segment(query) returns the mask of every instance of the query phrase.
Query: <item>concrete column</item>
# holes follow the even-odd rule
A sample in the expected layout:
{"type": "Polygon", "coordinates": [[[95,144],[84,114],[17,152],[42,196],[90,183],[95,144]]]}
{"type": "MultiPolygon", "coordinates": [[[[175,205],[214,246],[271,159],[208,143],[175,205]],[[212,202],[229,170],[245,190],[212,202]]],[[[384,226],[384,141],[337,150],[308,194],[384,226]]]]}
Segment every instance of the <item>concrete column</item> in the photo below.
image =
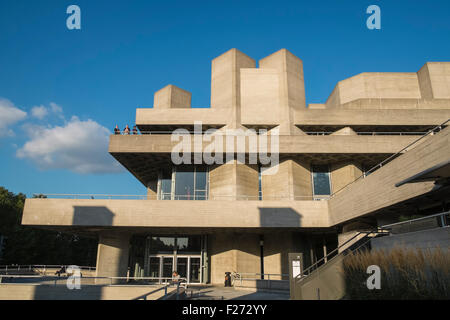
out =
{"type": "Polygon", "coordinates": [[[427,62],[417,73],[419,84],[421,96],[422,99],[450,99],[450,62],[427,62]]]}
{"type": "Polygon", "coordinates": [[[104,233],[100,234],[98,247],[96,277],[127,277],[130,235],[126,234],[110,232],[111,233],[104,233]]]}
{"type": "Polygon", "coordinates": [[[351,162],[339,162],[341,163],[334,164],[330,166],[332,191],[333,193],[336,192],[348,184],[352,182],[362,175],[363,173],[359,166],[351,162]]]}
{"type": "Polygon", "coordinates": [[[187,91],[173,85],[168,85],[154,94],[154,108],[157,109],[180,108],[191,108],[191,93],[187,91]]]}
{"type": "MultiPolygon", "coordinates": [[[[293,247],[292,233],[288,232],[284,232],[282,233],[264,234],[264,269],[266,274],[288,274],[289,270],[288,261],[288,252],[296,252],[293,247]]],[[[282,276],[271,276],[270,279],[277,280],[282,280],[282,276]]]]}
{"type": "Polygon", "coordinates": [[[147,200],[157,200],[157,189],[158,181],[156,180],[151,180],[147,185],[147,200]]]}
{"type": "Polygon", "coordinates": [[[306,108],[304,79],[303,72],[303,64],[301,60],[285,49],[282,49],[259,61],[259,69],[274,69],[278,71],[279,75],[279,103],[278,110],[280,118],[280,134],[304,134],[301,130],[294,125],[294,115],[295,109],[301,110],[306,108]]]}
{"type": "Polygon", "coordinates": [[[292,160],[285,160],[278,165],[278,171],[271,169],[262,175],[262,192],[264,200],[279,199],[284,199],[311,200],[312,194],[312,189],[311,176],[309,164],[300,161],[292,160]]]}
{"type": "Polygon", "coordinates": [[[236,160],[234,160],[222,165],[217,165],[210,170],[210,199],[215,200],[258,200],[259,180],[258,166],[254,165],[249,165],[240,163],[236,160]]]}
{"type": "Polygon", "coordinates": [[[230,109],[230,118],[227,124],[229,128],[239,128],[241,123],[241,116],[240,71],[241,68],[255,68],[256,64],[255,60],[236,49],[232,49],[212,60],[212,67],[211,92],[211,108],[230,109]]]}
{"type": "MultiPolygon", "coordinates": [[[[303,259],[309,258],[309,248],[308,243],[303,234],[292,232],[276,232],[272,233],[264,233],[264,269],[266,274],[289,274],[289,253],[303,252],[303,259]]],[[[288,280],[289,276],[270,276],[270,279],[279,280],[288,280]]]]}
{"type": "Polygon", "coordinates": [[[261,273],[260,258],[260,242],[258,234],[242,233],[216,233],[211,235],[210,250],[211,272],[211,283],[223,284],[224,280],[225,272],[254,273],[261,273]]]}

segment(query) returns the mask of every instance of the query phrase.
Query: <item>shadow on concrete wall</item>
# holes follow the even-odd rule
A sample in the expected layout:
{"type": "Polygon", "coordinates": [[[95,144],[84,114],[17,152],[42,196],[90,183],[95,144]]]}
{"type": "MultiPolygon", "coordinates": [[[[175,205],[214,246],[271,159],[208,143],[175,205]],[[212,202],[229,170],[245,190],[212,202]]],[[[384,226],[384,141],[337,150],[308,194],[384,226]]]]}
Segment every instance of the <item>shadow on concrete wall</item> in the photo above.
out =
{"type": "Polygon", "coordinates": [[[272,227],[270,228],[277,227],[289,227],[296,228],[301,227],[301,223],[302,215],[293,209],[291,208],[269,208],[265,207],[263,208],[259,208],[260,227],[272,227]]]}
{"type": "Polygon", "coordinates": [[[33,300],[102,300],[102,286],[96,285],[82,285],[80,290],[76,290],[78,289],[71,290],[64,284],[64,280],[59,280],[57,286],[51,285],[39,285],[34,287],[34,291],[33,300]],[[58,284],[61,283],[61,285],[58,284]]]}
{"type": "Polygon", "coordinates": [[[79,226],[112,226],[115,214],[107,208],[103,206],[74,206],[74,211],[72,224],[79,226]]]}
{"type": "MultiPolygon", "coordinates": [[[[260,222],[260,227],[284,227],[297,228],[301,226],[302,214],[291,208],[285,208],[273,207],[269,208],[259,208],[260,222]]],[[[298,251],[294,246],[293,231],[283,232],[283,231],[278,234],[279,243],[284,242],[286,245],[278,245],[272,246],[265,240],[264,253],[264,258],[268,257],[275,254],[280,254],[279,262],[281,267],[280,270],[281,274],[289,274],[288,258],[288,254],[294,251],[298,251]]],[[[257,289],[264,289],[258,282],[257,285],[257,289]]],[[[288,280],[288,276],[283,276],[281,280],[288,280]]]]}

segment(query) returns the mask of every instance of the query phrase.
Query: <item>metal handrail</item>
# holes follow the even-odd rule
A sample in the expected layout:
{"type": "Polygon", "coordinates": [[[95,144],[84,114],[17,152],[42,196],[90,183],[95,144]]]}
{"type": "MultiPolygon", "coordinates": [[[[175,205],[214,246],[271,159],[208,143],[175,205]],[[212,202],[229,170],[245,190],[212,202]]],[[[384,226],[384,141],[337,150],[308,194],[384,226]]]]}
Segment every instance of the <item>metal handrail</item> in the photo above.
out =
{"type": "Polygon", "coordinates": [[[353,181],[347,184],[332,194],[331,193],[331,198],[357,181],[361,179],[363,179],[369,174],[391,161],[405,152],[411,147],[426,137],[435,133],[435,131],[441,131],[444,126],[448,123],[450,122],[450,118],[438,126],[430,130],[424,135],[422,136],[418,139],[409,144],[396,153],[390,156],[378,164],[367,171],[362,175],[353,181]]]}
{"type": "MultiPolygon", "coordinates": [[[[111,133],[111,135],[120,135],[124,136],[131,135],[129,136],[144,135],[158,135],[162,134],[166,135],[170,134],[181,135],[203,134],[224,135],[238,135],[233,133],[233,129],[226,131],[220,131],[220,129],[215,129],[216,131],[209,133],[203,130],[201,131],[196,131],[188,130],[183,132],[167,131],[138,131],[138,133],[132,133],[134,132],[126,133],[122,131],[118,134],[111,133]]],[[[354,131],[358,135],[424,135],[428,133],[426,132],[400,131],[354,131]]],[[[330,135],[336,133],[336,131],[303,131],[308,135],[330,135]]],[[[270,133],[270,129],[263,132],[265,133],[270,133]]],[[[286,134],[279,134],[281,136],[290,136],[286,134]]],[[[256,134],[259,131],[255,130],[256,134]]],[[[183,129],[182,127],[178,129],[183,129]]],[[[243,131],[244,133],[247,131],[243,131]]]]}
{"type": "MultiPolygon", "coordinates": [[[[128,283],[130,280],[149,281],[158,281],[164,283],[179,284],[182,286],[187,286],[187,278],[159,277],[110,277],[100,276],[92,277],[88,276],[88,277],[80,275],[79,279],[109,280],[111,286],[115,280],[125,280],[127,281],[126,285],[131,285],[128,283]]],[[[0,285],[2,282],[2,278],[13,279],[41,279],[45,281],[46,279],[50,281],[55,281],[54,283],[56,286],[58,281],[69,279],[69,276],[56,276],[34,275],[0,275],[0,285]]],[[[77,277],[75,274],[70,277],[77,277]]],[[[118,286],[119,284],[113,284],[118,286]]]]}
{"type": "MultiPolygon", "coordinates": [[[[69,265],[65,266],[61,265],[23,265],[14,264],[10,265],[0,265],[0,272],[6,272],[6,274],[10,271],[36,271],[45,273],[48,269],[58,269],[64,267],[68,267],[69,265]]],[[[82,270],[92,271],[96,270],[96,267],[84,266],[77,266],[82,270]]]]}
{"type": "MultiPolygon", "coordinates": [[[[140,296],[132,300],[147,300],[147,297],[157,292],[164,290],[164,295],[163,299],[166,299],[168,296],[168,288],[172,286],[174,284],[167,284],[162,287],[150,292],[140,296]]],[[[180,289],[181,283],[179,282],[177,283],[176,284],[177,288],[176,293],[176,300],[179,300],[180,289]]],[[[187,288],[186,286],[185,289],[187,288]]]]}
{"type": "MultiPolygon", "coordinates": [[[[152,200],[156,200],[158,199],[149,199],[149,195],[128,195],[94,194],[34,194],[37,198],[33,199],[53,199],[58,198],[69,199],[92,200],[107,200],[117,198],[123,199],[152,200]]],[[[214,194],[216,195],[201,196],[202,198],[205,197],[207,199],[195,199],[199,201],[212,200],[221,200],[224,198],[233,198],[251,200],[317,200],[315,201],[323,200],[327,200],[331,197],[327,195],[297,196],[289,196],[279,195],[271,196],[249,195],[222,195],[214,194]]],[[[193,199],[195,195],[176,195],[177,200],[158,200],[160,201],[195,200],[193,199]]]]}
{"type": "MultiPolygon", "coordinates": [[[[307,268],[300,274],[295,277],[301,279],[302,278],[311,274],[311,272],[319,268],[321,263],[323,262],[327,263],[332,260],[339,256],[339,250],[343,247],[347,246],[350,242],[359,237],[360,235],[364,234],[366,235],[357,241],[360,241],[368,237],[372,234],[377,234],[375,235],[384,234],[388,233],[380,227],[379,229],[370,231],[361,231],[359,232],[339,246],[330,252],[325,256],[307,268]],[[330,259],[329,257],[336,253],[338,253],[330,259]]],[[[347,248],[342,253],[342,254],[346,251],[351,249],[351,245],[347,248]]],[[[356,249],[352,250],[352,252],[360,248],[360,246],[356,249]]],[[[364,245],[368,242],[366,241],[363,245],[364,245]]]]}
{"type": "MultiPolygon", "coordinates": [[[[310,275],[312,271],[316,270],[323,261],[327,263],[335,258],[339,255],[339,250],[347,245],[356,238],[363,234],[366,235],[357,241],[357,242],[361,241],[371,235],[386,235],[391,233],[390,227],[400,225],[406,224],[410,224],[421,220],[443,216],[450,214],[450,210],[446,212],[444,212],[410,220],[391,224],[385,225],[380,227],[376,230],[366,231],[361,231],[356,234],[335,249],[319,260],[312,265],[305,269],[300,275],[296,276],[296,279],[300,279],[310,275]],[[338,254],[329,260],[328,257],[337,252],[338,254]]],[[[351,245],[342,252],[342,254],[346,254],[346,252],[350,250],[352,252],[356,251],[366,244],[372,239],[369,239],[363,243],[356,248],[352,250],[351,245]]],[[[443,223],[443,227],[445,226],[443,223]]]]}
{"type": "Polygon", "coordinates": [[[411,224],[415,222],[432,218],[449,215],[450,213],[450,211],[446,211],[441,213],[430,215],[406,221],[399,222],[382,226],[383,229],[387,229],[392,227],[406,224],[411,224]]]}
{"type": "Polygon", "coordinates": [[[270,276],[284,277],[288,277],[290,275],[288,274],[282,274],[264,273],[249,273],[233,272],[232,275],[237,276],[239,279],[244,280],[260,280],[260,278],[248,278],[242,277],[247,275],[254,276],[263,276],[264,278],[264,280],[270,280],[270,276]],[[269,278],[265,279],[266,275],[269,278]]]}
{"type": "MultiPolygon", "coordinates": [[[[370,136],[381,135],[400,135],[398,136],[407,135],[424,135],[428,132],[393,132],[373,131],[371,132],[355,131],[356,136],[357,135],[366,135],[370,136]]],[[[311,132],[303,132],[309,135],[313,135],[311,136],[318,135],[331,135],[336,134],[336,136],[339,136],[336,131],[324,131],[322,132],[318,131],[315,131],[311,132]]]]}
{"type": "Polygon", "coordinates": [[[162,287],[150,292],[140,296],[132,300],[147,300],[147,298],[148,296],[160,291],[164,290],[164,297],[166,297],[168,293],[168,291],[167,293],[168,288],[172,285],[168,284],[162,287]]]}
{"type": "MultiPolygon", "coordinates": [[[[334,192],[329,196],[297,196],[291,197],[267,196],[263,196],[264,200],[269,200],[270,198],[279,199],[294,199],[292,200],[300,199],[311,198],[311,200],[328,200],[332,198],[340,192],[361,179],[363,179],[376,170],[394,159],[408,150],[412,146],[416,144],[423,139],[428,136],[435,133],[438,129],[440,131],[446,124],[450,122],[450,118],[440,125],[430,130],[425,134],[411,143],[406,146],[396,153],[390,156],[381,162],[364,173],[353,181],[347,184],[338,190],[334,192]]],[[[104,197],[112,199],[112,197],[125,198],[132,198],[132,197],[145,200],[145,199],[149,199],[147,195],[92,195],[84,194],[86,195],[66,194],[35,194],[35,196],[47,196],[70,197],[90,197],[91,199],[95,199],[95,197],[104,197]]],[[[260,196],[246,195],[234,196],[236,195],[209,195],[208,200],[212,200],[216,198],[225,197],[239,198],[248,200],[251,199],[259,200],[260,196]]],[[[176,197],[182,197],[181,195],[176,197]]]]}

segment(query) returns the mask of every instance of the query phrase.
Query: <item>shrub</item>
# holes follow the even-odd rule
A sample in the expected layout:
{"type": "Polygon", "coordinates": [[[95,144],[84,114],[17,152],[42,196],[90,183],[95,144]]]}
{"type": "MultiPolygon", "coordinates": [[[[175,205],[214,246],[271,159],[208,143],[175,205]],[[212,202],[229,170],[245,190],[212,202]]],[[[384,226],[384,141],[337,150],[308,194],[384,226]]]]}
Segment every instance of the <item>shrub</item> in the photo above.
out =
{"type": "Polygon", "coordinates": [[[450,299],[450,250],[447,249],[443,250],[438,248],[431,250],[410,249],[400,248],[395,248],[391,250],[376,250],[351,253],[344,258],[344,275],[346,287],[346,299],[446,299],[450,299]],[[370,274],[366,273],[367,269],[371,265],[376,265],[380,267],[381,273],[381,289],[368,290],[366,282],[370,274]]]}

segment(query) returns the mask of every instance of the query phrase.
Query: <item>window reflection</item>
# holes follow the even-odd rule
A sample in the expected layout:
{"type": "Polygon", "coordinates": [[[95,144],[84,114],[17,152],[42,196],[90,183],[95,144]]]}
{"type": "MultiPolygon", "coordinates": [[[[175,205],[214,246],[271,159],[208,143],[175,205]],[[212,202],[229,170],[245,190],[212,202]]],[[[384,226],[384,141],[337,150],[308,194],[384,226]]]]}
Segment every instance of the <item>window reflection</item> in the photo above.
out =
{"type": "Polygon", "coordinates": [[[195,172],[191,166],[181,166],[177,168],[175,176],[175,200],[194,200],[194,180],[195,172]]]}
{"type": "Polygon", "coordinates": [[[163,170],[161,174],[160,183],[160,199],[163,200],[171,200],[172,182],[172,172],[169,170],[163,170]]]}
{"type": "Polygon", "coordinates": [[[330,176],[329,169],[327,165],[314,165],[313,167],[312,165],[313,177],[313,181],[314,195],[330,195],[331,193],[330,176]]]}
{"type": "Polygon", "coordinates": [[[152,253],[161,252],[168,253],[172,252],[175,248],[175,238],[171,237],[151,237],[150,242],[150,250],[152,253]]]}
{"type": "Polygon", "coordinates": [[[205,166],[181,165],[173,168],[173,173],[169,170],[163,170],[160,175],[159,192],[159,200],[208,200],[208,168],[205,166]],[[172,190],[172,185],[174,185],[174,190],[172,190]]]}
{"type": "Polygon", "coordinates": [[[177,238],[177,244],[178,252],[188,253],[199,252],[201,251],[201,237],[199,236],[193,236],[189,237],[181,237],[177,238]]]}

